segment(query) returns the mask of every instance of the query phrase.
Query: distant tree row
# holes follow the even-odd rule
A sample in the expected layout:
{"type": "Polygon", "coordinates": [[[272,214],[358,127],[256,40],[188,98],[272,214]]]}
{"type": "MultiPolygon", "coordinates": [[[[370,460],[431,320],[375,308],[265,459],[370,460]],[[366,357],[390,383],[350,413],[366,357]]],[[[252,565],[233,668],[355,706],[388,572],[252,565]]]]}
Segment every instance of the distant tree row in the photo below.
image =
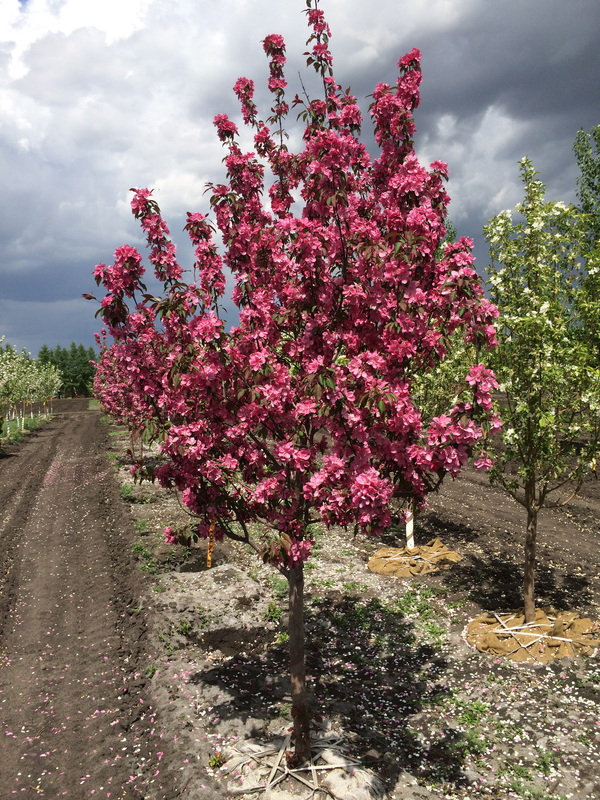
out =
{"type": "Polygon", "coordinates": [[[42,404],[46,406],[59,392],[62,385],[61,374],[57,367],[48,363],[44,364],[35,360],[24,350],[19,352],[8,344],[3,346],[3,338],[0,338],[0,436],[4,419],[19,417],[23,419],[27,409],[31,408],[33,404],[42,404]]]}
{"type": "Polygon", "coordinates": [[[61,372],[63,383],[61,395],[65,397],[84,396],[90,396],[94,372],[94,363],[97,357],[95,350],[91,347],[87,348],[82,344],[72,342],[69,348],[65,348],[58,345],[53,348],[43,345],[38,354],[38,360],[40,364],[50,364],[56,366],[61,372]]]}

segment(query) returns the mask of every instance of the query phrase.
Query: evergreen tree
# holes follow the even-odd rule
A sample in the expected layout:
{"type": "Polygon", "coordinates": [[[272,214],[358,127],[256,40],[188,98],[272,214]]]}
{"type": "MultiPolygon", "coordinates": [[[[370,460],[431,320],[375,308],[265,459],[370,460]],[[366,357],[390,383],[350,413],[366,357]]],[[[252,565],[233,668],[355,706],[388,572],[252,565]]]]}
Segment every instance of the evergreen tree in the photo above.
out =
{"type": "Polygon", "coordinates": [[[38,356],[38,363],[53,365],[60,370],[63,380],[62,394],[67,397],[82,396],[90,396],[92,392],[92,384],[95,370],[94,365],[97,357],[93,347],[86,348],[83,344],[72,343],[68,349],[58,345],[54,348],[49,348],[46,344],[41,347],[38,356]]]}
{"type": "Polygon", "coordinates": [[[578,188],[579,209],[587,216],[585,220],[588,231],[587,239],[591,249],[597,248],[600,240],[600,123],[588,133],[581,128],[578,132],[573,147],[580,172],[577,182],[578,188]]]}

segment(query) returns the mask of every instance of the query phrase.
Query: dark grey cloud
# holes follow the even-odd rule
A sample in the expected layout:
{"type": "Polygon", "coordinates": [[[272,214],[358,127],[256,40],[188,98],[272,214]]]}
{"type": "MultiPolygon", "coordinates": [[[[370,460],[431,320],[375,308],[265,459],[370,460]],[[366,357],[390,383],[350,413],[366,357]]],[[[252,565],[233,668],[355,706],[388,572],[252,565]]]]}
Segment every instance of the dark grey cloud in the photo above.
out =
{"type": "MultiPolygon", "coordinates": [[[[205,182],[223,179],[222,152],[211,123],[215,113],[239,114],[231,86],[242,73],[254,79],[263,116],[268,114],[267,65],[260,42],[269,33],[283,33],[288,43],[290,92],[300,91],[299,70],[309,94],[319,92],[318,82],[304,66],[306,31],[303,0],[176,0],[167,4],[158,0],[63,0],[59,3],[48,0],[4,0],[0,12],[0,328],[15,345],[36,351],[43,343],[68,345],[73,340],[89,344],[97,327],[93,306],[79,296],[95,287],[91,275],[94,264],[111,260],[114,248],[124,243],[144,245],[128,207],[130,186],[153,187],[180,249],[182,264],[191,264],[191,252],[181,232],[187,210],[206,210],[205,182]]],[[[356,0],[321,0],[333,32],[332,44],[339,83],[352,88],[367,111],[369,95],[378,82],[395,82],[397,60],[414,46],[423,52],[422,104],[417,113],[417,151],[424,161],[442,159],[450,164],[451,215],[461,234],[474,236],[480,265],[485,267],[486,253],[480,230],[490,216],[520,200],[518,161],[524,154],[532,158],[553,199],[574,200],[576,167],[571,150],[576,131],[600,123],[598,96],[600,13],[597,0],[379,0],[376,6],[356,0]]]]}

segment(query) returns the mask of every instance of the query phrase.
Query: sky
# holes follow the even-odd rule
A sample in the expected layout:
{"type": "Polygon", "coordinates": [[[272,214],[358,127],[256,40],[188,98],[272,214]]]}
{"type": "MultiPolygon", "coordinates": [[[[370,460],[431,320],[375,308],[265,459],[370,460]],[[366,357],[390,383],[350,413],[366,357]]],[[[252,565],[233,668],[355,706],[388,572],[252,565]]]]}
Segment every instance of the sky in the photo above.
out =
{"type": "MultiPolygon", "coordinates": [[[[306,0],[0,0],[0,337],[35,356],[41,346],[94,345],[93,335],[100,327],[94,303],[83,299],[81,294],[97,290],[91,273],[98,262],[111,263],[115,248],[125,243],[146,249],[129,207],[130,187],[151,187],[178,246],[181,266],[192,266],[193,254],[182,233],[187,211],[208,211],[205,183],[224,181],[223,154],[211,121],[219,112],[240,117],[232,86],[240,75],[255,80],[259,107],[266,118],[270,103],[265,88],[268,67],[260,42],[271,32],[283,35],[287,43],[289,95],[301,91],[300,75],[310,95],[315,73],[306,69],[306,0]]],[[[415,46],[422,51],[422,103],[416,114],[416,151],[425,166],[437,159],[449,163],[450,217],[460,235],[474,237],[477,268],[484,274],[488,250],[482,235],[483,225],[501,210],[514,207],[522,197],[518,160],[531,157],[551,200],[576,201],[577,167],[572,150],[577,131],[600,124],[600,3],[596,0],[376,0],[320,0],[331,29],[336,81],[357,95],[365,112],[376,83],[396,81],[398,59],[415,46]]],[[[370,122],[366,119],[364,129],[368,142],[370,122]]]]}

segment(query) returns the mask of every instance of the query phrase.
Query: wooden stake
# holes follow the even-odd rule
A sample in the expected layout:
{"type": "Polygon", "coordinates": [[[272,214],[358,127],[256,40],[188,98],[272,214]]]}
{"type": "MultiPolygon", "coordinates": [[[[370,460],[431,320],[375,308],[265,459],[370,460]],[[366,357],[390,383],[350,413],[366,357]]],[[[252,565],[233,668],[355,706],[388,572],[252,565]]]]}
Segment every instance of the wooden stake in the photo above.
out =
{"type": "Polygon", "coordinates": [[[215,526],[214,522],[210,524],[209,531],[209,539],[207,553],[207,558],[206,563],[207,569],[210,569],[212,565],[212,555],[214,547],[214,532],[215,526]]]}

